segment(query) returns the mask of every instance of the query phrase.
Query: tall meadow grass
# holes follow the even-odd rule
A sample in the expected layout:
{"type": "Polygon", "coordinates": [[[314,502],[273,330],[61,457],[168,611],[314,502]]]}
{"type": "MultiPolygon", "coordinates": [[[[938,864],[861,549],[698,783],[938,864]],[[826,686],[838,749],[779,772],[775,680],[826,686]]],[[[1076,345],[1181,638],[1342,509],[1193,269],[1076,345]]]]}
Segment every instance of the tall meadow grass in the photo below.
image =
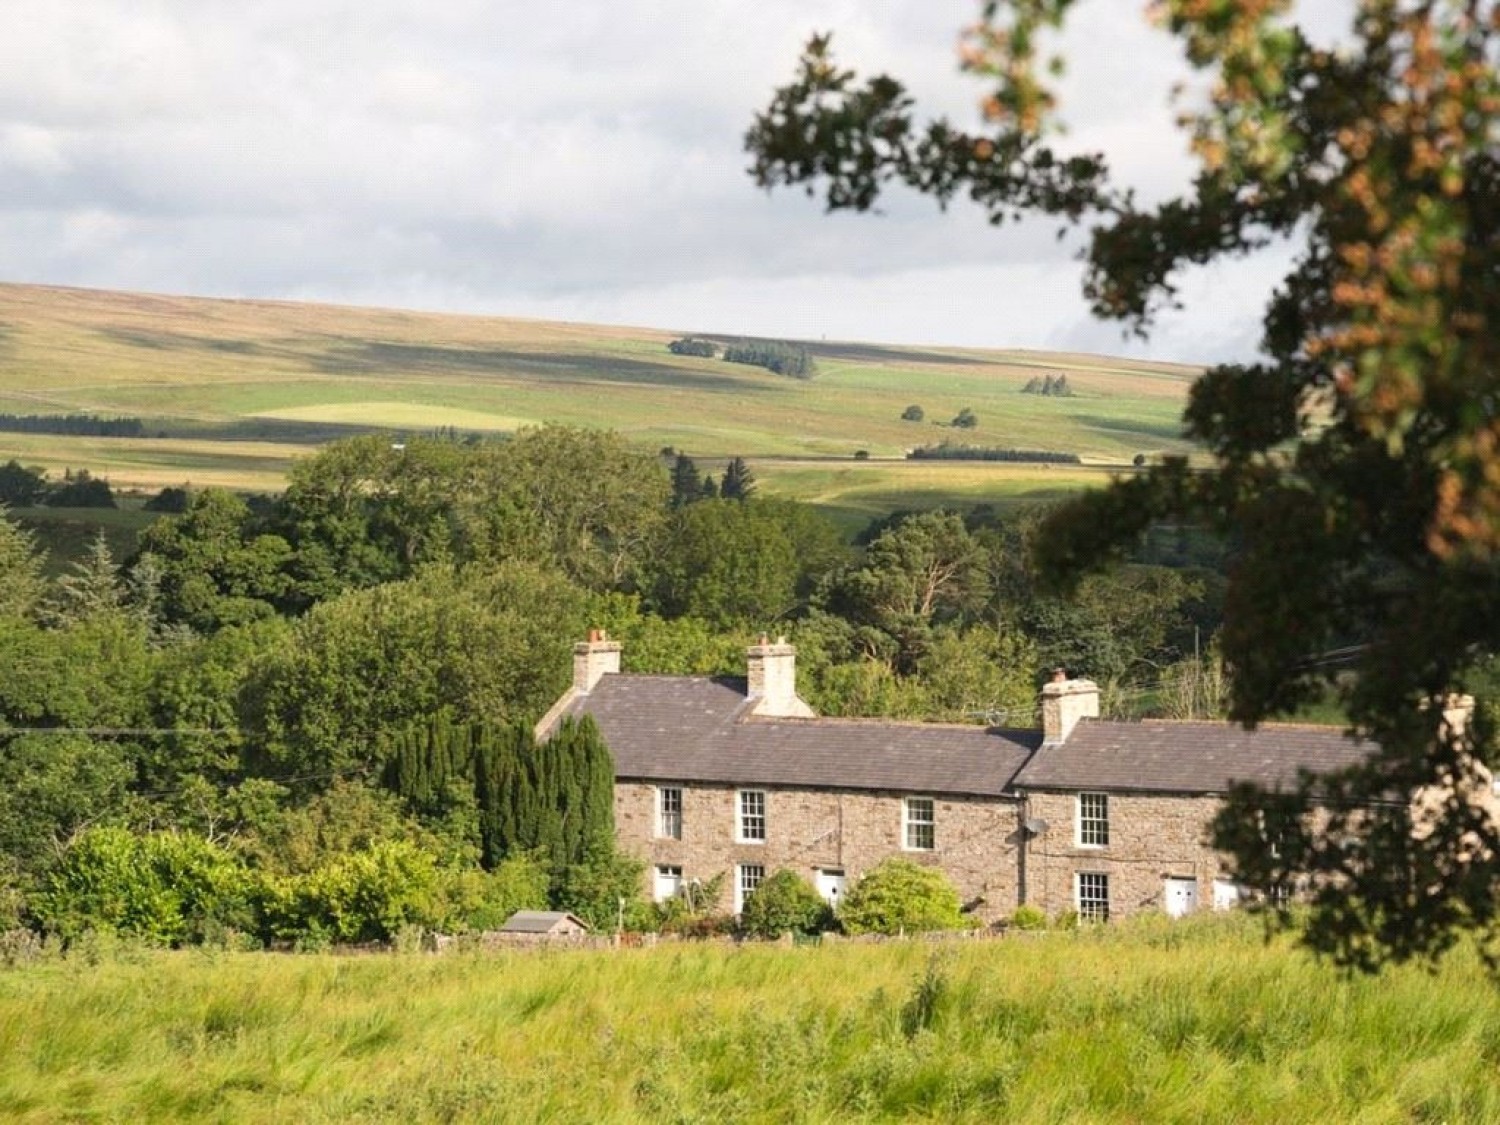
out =
{"type": "Polygon", "coordinates": [[[444,957],[156,953],[66,959],[0,971],[0,1120],[685,1122],[1006,1121],[1033,1122],[1479,1122],[1500,1120],[1500,996],[1475,959],[1457,954],[1435,974],[1404,968],[1374,979],[1346,978],[1279,943],[1267,944],[1251,918],[1203,918],[1181,925],[1156,920],[1100,931],[954,943],[827,944],[816,947],[665,945],[650,950],[508,952],[444,957]]]}

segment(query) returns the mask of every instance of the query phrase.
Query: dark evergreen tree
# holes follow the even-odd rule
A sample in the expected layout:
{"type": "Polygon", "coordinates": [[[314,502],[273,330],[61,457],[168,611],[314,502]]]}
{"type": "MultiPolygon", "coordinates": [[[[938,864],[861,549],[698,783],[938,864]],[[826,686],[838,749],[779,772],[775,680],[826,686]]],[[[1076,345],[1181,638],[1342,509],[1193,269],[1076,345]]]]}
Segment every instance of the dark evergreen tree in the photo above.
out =
{"type": "Polygon", "coordinates": [[[703,481],[695,464],[687,455],[679,453],[675,459],[672,476],[672,507],[678,508],[703,498],[703,481]]]}
{"type": "Polygon", "coordinates": [[[755,479],[742,457],[735,457],[727,464],[719,490],[722,498],[742,501],[749,498],[755,487],[755,479]]]}

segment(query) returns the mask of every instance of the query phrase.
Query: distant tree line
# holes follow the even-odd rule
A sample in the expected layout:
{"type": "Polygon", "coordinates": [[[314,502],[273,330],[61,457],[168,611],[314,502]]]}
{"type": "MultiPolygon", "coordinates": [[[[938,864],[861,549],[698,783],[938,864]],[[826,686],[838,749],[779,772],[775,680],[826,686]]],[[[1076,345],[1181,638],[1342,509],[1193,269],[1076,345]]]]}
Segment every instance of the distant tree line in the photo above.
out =
{"type": "Polygon", "coordinates": [[[48,506],[84,508],[113,508],[117,506],[111,487],[107,480],[94,477],[85,469],[66,469],[62,482],[50,482],[42,469],[25,467],[14,459],[0,466],[0,504],[12,507],[48,506]]]}
{"type": "MultiPolygon", "coordinates": [[[[800,379],[812,379],[816,373],[815,362],[808,348],[804,345],[774,340],[741,339],[722,346],[722,358],[728,362],[762,367],[774,373],[800,379]]],[[[720,355],[721,345],[709,340],[689,336],[670,341],[668,348],[673,354],[711,358],[720,355]]]]}
{"type": "Polygon", "coordinates": [[[1013,462],[1060,464],[1078,464],[1082,461],[1076,453],[987,448],[945,442],[935,446],[925,446],[911,450],[906,456],[910,459],[1013,462]]]}
{"type": "Polygon", "coordinates": [[[1060,373],[1054,376],[1050,373],[1044,376],[1033,376],[1023,388],[1022,393],[1059,397],[1071,397],[1074,393],[1068,383],[1066,374],[1060,373]]]}
{"type": "Polygon", "coordinates": [[[712,341],[693,337],[685,337],[671,341],[667,347],[673,354],[691,356],[712,358],[718,356],[719,346],[712,341]]]}
{"type": "Polygon", "coordinates": [[[759,366],[775,373],[801,379],[811,379],[816,374],[815,363],[808,349],[803,345],[771,340],[742,340],[725,347],[724,359],[729,362],[759,366]]]}
{"type": "Polygon", "coordinates": [[[90,414],[48,415],[28,415],[0,414],[0,432],[38,433],[75,436],[140,437],[145,433],[142,420],[137,417],[120,417],[108,418],[90,414]]]}

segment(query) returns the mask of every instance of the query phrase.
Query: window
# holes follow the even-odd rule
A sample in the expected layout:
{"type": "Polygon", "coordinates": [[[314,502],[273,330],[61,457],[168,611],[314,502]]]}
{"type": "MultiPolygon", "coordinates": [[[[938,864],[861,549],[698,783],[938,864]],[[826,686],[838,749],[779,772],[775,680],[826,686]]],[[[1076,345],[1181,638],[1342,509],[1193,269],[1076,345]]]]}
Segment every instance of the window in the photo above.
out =
{"type": "Polygon", "coordinates": [[[738,825],[737,838],[738,842],[763,843],[766,839],[766,795],[764,791],[744,790],[738,792],[738,825]]]}
{"type": "Polygon", "coordinates": [[[661,787],[657,789],[658,799],[657,836],[663,838],[682,839],[682,789],[678,787],[661,787]]]}
{"type": "Polygon", "coordinates": [[[935,820],[934,803],[931,798],[909,797],[904,800],[903,813],[903,832],[904,848],[908,850],[932,850],[935,845],[935,820]]]}
{"type": "Polygon", "coordinates": [[[1107,874],[1080,872],[1076,876],[1076,909],[1081,920],[1106,922],[1109,917],[1109,878],[1107,874]]]}
{"type": "Polygon", "coordinates": [[[655,868],[654,889],[654,901],[663,902],[676,897],[681,893],[683,882],[681,866],[660,865],[655,868]]]}
{"type": "Polygon", "coordinates": [[[1108,795],[1101,793],[1081,793],[1078,797],[1078,843],[1082,846],[1107,846],[1109,842],[1108,795]]]}
{"type": "Polygon", "coordinates": [[[764,877],[765,869],[763,865],[755,864],[743,864],[738,866],[736,874],[735,897],[735,914],[742,913],[746,900],[757,889],[764,877]]]}

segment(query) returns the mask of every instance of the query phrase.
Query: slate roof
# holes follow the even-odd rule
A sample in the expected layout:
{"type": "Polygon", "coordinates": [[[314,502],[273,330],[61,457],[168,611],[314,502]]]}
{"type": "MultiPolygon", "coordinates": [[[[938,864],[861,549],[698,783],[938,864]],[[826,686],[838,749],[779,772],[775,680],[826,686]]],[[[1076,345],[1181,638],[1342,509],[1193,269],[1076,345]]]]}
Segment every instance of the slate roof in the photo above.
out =
{"type": "Polygon", "coordinates": [[[1148,721],[1126,723],[1086,720],[1079,723],[1065,743],[1044,745],[1014,780],[1017,788],[1113,790],[1183,793],[1224,793],[1235,781],[1249,781],[1269,789],[1294,787],[1299,767],[1315,773],[1328,773],[1359,762],[1369,751],[1369,745],[1349,738],[1338,728],[1267,724],[1251,732],[1227,723],[1148,721]]]}
{"type": "Polygon", "coordinates": [[[500,932],[513,933],[548,934],[562,923],[567,922],[587,931],[587,924],[571,913],[554,911],[517,911],[502,925],[500,932]]]}
{"type": "Polygon", "coordinates": [[[748,704],[744,679],[611,674],[563,709],[562,716],[592,715],[614,757],[617,777],[622,779],[985,796],[1008,794],[1013,778],[1040,741],[1040,731],[990,729],[968,725],[837,719],[772,719],[747,716],[748,704]]]}

